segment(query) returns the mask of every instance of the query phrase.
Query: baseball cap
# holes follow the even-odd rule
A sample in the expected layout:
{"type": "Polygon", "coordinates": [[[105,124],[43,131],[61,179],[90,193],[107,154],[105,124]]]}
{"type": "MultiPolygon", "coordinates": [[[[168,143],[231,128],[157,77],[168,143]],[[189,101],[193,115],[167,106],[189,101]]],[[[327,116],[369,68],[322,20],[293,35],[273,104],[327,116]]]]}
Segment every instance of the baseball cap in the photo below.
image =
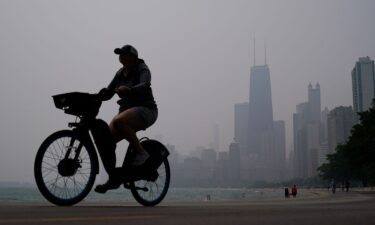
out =
{"type": "Polygon", "coordinates": [[[116,48],[114,51],[114,53],[119,55],[120,54],[132,54],[136,56],[138,59],[138,53],[137,51],[133,46],[129,45],[124,45],[124,46],[120,48],[116,48]]]}

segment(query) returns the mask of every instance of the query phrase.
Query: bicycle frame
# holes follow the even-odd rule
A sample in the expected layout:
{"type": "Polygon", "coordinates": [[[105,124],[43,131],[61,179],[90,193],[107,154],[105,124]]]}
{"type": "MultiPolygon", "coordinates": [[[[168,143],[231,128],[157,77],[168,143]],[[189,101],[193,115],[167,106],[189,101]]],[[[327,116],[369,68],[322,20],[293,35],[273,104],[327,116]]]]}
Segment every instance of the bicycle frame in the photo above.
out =
{"type": "MultiPolygon", "coordinates": [[[[72,131],[82,138],[82,143],[81,141],[78,147],[75,151],[74,159],[77,160],[80,154],[82,147],[84,143],[88,145],[90,149],[94,149],[94,159],[96,163],[96,165],[99,165],[98,150],[93,141],[93,136],[89,133],[91,132],[89,127],[90,121],[90,120],[87,121],[83,119],[79,122],[70,123],[67,125],[71,128],[73,128],[72,131]]],[[[65,156],[66,160],[69,156],[74,145],[75,139],[72,139],[69,144],[69,148],[65,156]]],[[[99,167],[95,168],[95,173],[98,174],[99,172],[99,167]]]]}
{"type": "MultiPolygon", "coordinates": [[[[95,137],[92,133],[91,126],[97,119],[87,119],[81,118],[81,122],[73,122],[68,124],[69,128],[73,128],[72,131],[82,138],[82,142],[80,142],[79,146],[75,150],[74,160],[77,160],[78,158],[84,143],[88,145],[92,149],[95,151],[94,155],[94,159],[99,166],[99,158],[102,160],[99,156],[100,156],[98,146],[94,143],[96,143],[95,137]]],[[[121,169],[123,175],[123,179],[126,180],[129,178],[129,174],[131,167],[128,162],[132,161],[133,156],[131,150],[131,146],[129,145],[123,161],[121,169]]],[[[74,145],[75,140],[72,139],[69,144],[69,148],[65,156],[65,159],[69,158],[74,145]]],[[[97,175],[99,172],[99,167],[94,171],[97,175]]],[[[140,140],[147,139],[149,138],[143,138],[140,140]]]]}

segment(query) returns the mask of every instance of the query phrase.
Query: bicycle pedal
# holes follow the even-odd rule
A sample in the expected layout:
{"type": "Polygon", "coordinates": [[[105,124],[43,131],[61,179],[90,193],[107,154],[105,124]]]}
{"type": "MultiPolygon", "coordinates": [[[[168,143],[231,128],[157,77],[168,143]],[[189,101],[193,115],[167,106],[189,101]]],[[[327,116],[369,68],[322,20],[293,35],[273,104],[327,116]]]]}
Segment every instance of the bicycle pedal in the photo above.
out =
{"type": "Polygon", "coordinates": [[[135,187],[136,190],[141,190],[146,192],[150,190],[149,189],[145,187],[141,188],[142,187],[135,187]]]}

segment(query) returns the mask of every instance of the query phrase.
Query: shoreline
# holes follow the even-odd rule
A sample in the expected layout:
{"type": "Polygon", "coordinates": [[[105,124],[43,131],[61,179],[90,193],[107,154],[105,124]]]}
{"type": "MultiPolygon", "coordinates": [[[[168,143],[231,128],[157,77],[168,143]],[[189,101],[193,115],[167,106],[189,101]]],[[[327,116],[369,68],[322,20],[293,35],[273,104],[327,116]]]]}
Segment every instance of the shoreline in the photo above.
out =
{"type": "MultiPolygon", "coordinates": [[[[243,198],[231,199],[222,199],[218,198],[214,195],[211,195],[211,200],[208,200],[201,196],[203,198],[188,200],[171,199],[165,198],[159,205],[188,205],[211,204],[211,203],[218,204],[276,204],[289,202],[292,203],[302,203],[306,202],[315,203],[328,202],[326,203],[343,202],[364,201],[375,197],[375,189],[371,188],[354,188],[347,192],[343,192],[337,189],[335,194],[333,194],[326,189],[318,188],[298,189],[297,197],[293,197],[285,198],[285,195],[275,196],[260,195],[254,196],[247,196],[243,198]]],[[[139,205],[131,196],[127,199],[122,199],[117,201],[112,199],[106,199],[106,195],[99,195],[95,193],[95,194],[101,197],[97,199],[86,199],[75,205],[98,205],[96,204],[105,205],[139,205]]],[[[53,205],[46,200],[41,196],[41,200],[26,200],[28,201],[18,200],[0,201],[0,206],[13,205],[53,205]]],[[[277,189],[271,188],[257,189],[257,190],[270,191],[274,191],[277,189]]]]}

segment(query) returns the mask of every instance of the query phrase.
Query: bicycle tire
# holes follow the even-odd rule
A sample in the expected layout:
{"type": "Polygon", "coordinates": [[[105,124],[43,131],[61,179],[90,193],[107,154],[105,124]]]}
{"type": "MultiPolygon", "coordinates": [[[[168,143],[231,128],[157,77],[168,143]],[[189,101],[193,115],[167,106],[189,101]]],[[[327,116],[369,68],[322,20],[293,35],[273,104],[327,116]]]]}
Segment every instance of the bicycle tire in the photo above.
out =
{"type": "Polygon", "coordinates": [[[170,182],[170,167],[167,158],[165,159],[164,159],[162,163],[158,169],[159,176],[158,177],[155,181],[149,181],[143,180],[132,182],[130,184],[130,189],[133,196],[137,202],[144,206],[148,206],[150,207],[155,206],[161,202],[167,194],[170,182]],[[154,199],[151,195],[152,192],[154,187],[156,187],[158,192],[157,197],[156,195],[154,199]],[[161,191],[159,192],[158,184],[157,183],[159,179],[162,182],[163,186],[161,191]],[[165,178],[163,181],[162,176],[163,171],[160,171],[160,169],[165,171],[165,178]],[[148,190],[147,192],[143,190],[137,189],[139,188],[147,188],[148,190]],[[150,195],[150,198],[147,198],[146,195],[150,195]]]}
{"type": "Polygon", "coordinates": [[[41,194],[50,202],[56,205],[63,206],[70,206],[76,204],[86,197],[92,188],[95,180],[98,165],[94,154],[96,154],[95,149],[86,143],[82,142],[82,139],[71,130],[62,130],[54,133],[47,137],[38,150],[34,164],[34,175],[37,186],[41,194]],[[82,143],[82,149],[79,156],[80,164],[72,176],[62,176],[58,168],[59,164],[65,155],[67,147],[66,145],[68,142],[68,148],[71,138],[74,138],[73,149],[76,143],[82,143]],[[52,177],[51,181],[55,179],[55,183],[48,183],[51,177],[52,177]],[[74,193],[71,193],[72,188],[72,184],[74,185],[73,189],[74,193]],[[79,179],[84,180],[81,184],[79,179]],[[60,190],[60,194],[56,191],[60,190]]]}

